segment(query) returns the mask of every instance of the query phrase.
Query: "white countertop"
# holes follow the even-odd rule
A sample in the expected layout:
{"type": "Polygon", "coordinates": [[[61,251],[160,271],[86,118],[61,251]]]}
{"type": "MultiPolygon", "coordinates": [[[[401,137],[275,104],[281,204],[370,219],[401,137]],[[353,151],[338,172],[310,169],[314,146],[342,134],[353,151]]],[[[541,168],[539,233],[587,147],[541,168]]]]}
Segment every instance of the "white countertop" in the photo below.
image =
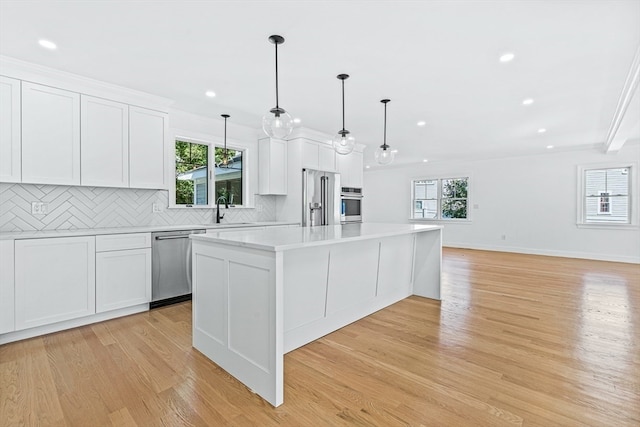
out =
{"type": "Polygon", "coordinates": [[[28,239],[37,238],[64,237],[84,236],[135,233],[140,233],[161,231],[180,230],[205,229],[210,230],[246,227],[258,227],[282,225],[293,225],[299,223],[270,221],[268,222],[239,223],[203,224],[173,225],[165,225],[129,227],[100,228],[84,229],[62,230],[30,231],[0,232],[0,240],[28,239]]]}
{"type": "Polygon", "coordinates": [[[299,248],[394,236],[442,229],[442,226],[432,225],[377,223],[362,223],[360,224],[353,224],[330,226],[304,227],[295,227],[283,229],[274,229],[231,231],[219,233],[212,230],[204,234],[190,236],[192,240],[220,243],[230,245],[270,251],[281,251],[299,248]]]}

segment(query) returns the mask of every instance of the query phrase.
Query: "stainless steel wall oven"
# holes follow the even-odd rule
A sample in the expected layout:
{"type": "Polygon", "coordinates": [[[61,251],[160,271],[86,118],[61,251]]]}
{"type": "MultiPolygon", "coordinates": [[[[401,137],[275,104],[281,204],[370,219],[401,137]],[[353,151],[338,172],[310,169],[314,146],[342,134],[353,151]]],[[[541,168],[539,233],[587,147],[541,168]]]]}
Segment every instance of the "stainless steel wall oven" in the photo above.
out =
{"type": "Polygon", "coordinates": [[[361,188],[346,187],[342,187],[341,196],[341,224],[352,223],[357,223],[362,222],[362,202],[363,196],[361,188]]]}

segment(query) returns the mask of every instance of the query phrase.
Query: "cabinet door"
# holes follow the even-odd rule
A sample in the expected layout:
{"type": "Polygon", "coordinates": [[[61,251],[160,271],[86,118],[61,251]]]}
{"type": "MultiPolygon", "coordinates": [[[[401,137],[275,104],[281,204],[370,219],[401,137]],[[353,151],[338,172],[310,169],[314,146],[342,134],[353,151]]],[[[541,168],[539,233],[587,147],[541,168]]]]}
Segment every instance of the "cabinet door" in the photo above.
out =
{"type": "Polygon", "coordinates": [[[88,186],[129,187],[129,146],[128,105],[93,97],[81,95],[81,183],[88,186]]]}
{"type": "Polygon", "coordinates": [[[20,81],[2,76],[0,76],[0,182],[21,182],[21,122],[20,101],[21,97],[20,90],[20,81]]]}
{"type": "Polygon", "coordinates": [[[165,163],[164,148],[167,131],[167,115],[161,112],[130,106],[129,111],[129,186],[133,188],[165,189],[165,163]]]}
{"type": "Polygon", "coordinates": [[[337,155],[337,165],[338,171],[341,176],[341,187],[355,187],[355,185],[352,185],[351,174],[354,155],[354,151],[352,153],[344,155],[337,155]]]}
{"type": "Polygon", "coordinates": [[[363,176],[364,170],[363,157],[363,153],[354,151],[350,155],[352,156],[351,160],[350,171],[350,177],[351,187],[359,188],[363,188],[363,176]]]}
{"type": "Polygon", "coordinates": [[[266,138],[258,141],[259,153],[259,194],[264,195],[268,194],[283,195],[287,195],[287,142],[283,140],[277,139],[266,138]]]}
{"type": "Polygon", "coordinates": [[[96,312],[102,312],[150,302],[151,298],[151,248],[126,250],[96,253],[96,312]]]}
{"type": "Polygon", "coordinates": [[[319,152],[317,143],[310,141],[302,141],[302,167],[304,168],[319,169],[319,152]]]}
{"type": "Polygon", "coordinates": [[[74,237],[16,240],[15,245],[15,308],[16,330],[29,328],[90,315],[95,313],[95,237],[74,237]]]}
{"type": "Polygon", "coordinates": [[[328,146],[323,144],[319,144],[319,168],[320,170],[333,172],[337,171],[336,162],[336,154],[332,146],[328,146]]]}
{"type": "Polygon", "coordinates": [[[10,332],[15,330],[15,325],[14,310],[15,306],[14,293],[14,240],[1,240],[0,243],[0,334],[10,332]]]}
{"type": "Polygon", "coordinates": [[[80,185],[80,97],[78,93],[71,92],[26,82],[22,82],[22,183],[32,183],[62,185],[80,185]]]}

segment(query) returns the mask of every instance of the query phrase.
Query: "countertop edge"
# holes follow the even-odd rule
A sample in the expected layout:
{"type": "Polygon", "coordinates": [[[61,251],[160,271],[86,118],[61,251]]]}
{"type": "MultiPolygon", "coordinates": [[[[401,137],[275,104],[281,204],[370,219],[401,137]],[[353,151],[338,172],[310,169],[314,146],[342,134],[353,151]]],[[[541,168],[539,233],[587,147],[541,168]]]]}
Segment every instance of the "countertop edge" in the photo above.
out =
{"type": "Polygon", "coordinates": [[[264,222],[227,224],[197,224],[175,225],[159,225],[103,228],[62,230],[17,231],[0,232],[0,240],[15,240],[45,238],[88,236],[123,234],[143,233],[180,230],[203,229],[211,230],[218,229],[248,228],[257,227],[287,225],[299,225],[299,222],[276,221],[262,221],[264,222]]]}
{"type": "Polygon", "coordinates": [[[191,235],[190,239],[204,242],[215,243],[231,246],[254,249],[271,252],[281,252],[294,249],[304,248],[344,243],[381,238],[431,231],[442,230],[444,227],[440,225],[424,225],[423,228],[381,232],[370,234],[363,236],[354,236],[341,238],[289,244],[281,245],[268,245],[250,242],[235,241],[221,237],[217,237],[212,234],[191,235]]]}

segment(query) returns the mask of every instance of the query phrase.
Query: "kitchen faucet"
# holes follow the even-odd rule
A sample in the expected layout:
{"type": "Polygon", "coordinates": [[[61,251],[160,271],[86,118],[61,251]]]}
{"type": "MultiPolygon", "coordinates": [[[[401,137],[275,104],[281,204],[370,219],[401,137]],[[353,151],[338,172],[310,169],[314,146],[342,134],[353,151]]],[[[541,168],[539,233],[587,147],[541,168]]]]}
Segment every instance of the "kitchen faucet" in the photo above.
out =
{"type": "Polygon", "coordinates": [[[224,218],[224,214],[220,215],[220,199],[224,200],[225,209],[229,208],[227,200],[224,196],[219,196],[216,202],[216,223],[220,223],[222,218],[224,218]]]}

